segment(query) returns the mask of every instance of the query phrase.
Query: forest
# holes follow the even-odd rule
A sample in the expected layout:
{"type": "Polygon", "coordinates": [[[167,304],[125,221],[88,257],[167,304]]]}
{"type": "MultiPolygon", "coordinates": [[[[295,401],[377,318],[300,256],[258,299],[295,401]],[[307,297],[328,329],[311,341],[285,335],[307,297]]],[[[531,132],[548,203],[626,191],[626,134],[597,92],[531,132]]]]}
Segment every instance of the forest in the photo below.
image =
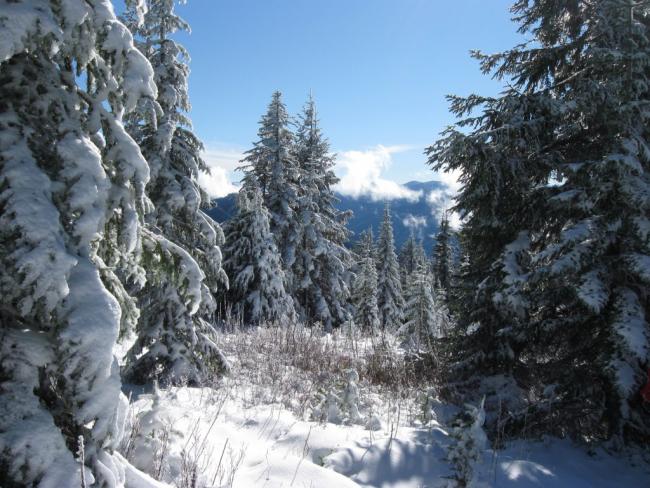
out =
{"type": "Polygon", "coordinates": [[[235,209],[222,224],[209,217],[212,199],[198,181],[210,168],[191,118],[189,52],[178,39],[191,28],[168,0],[24,0],[2,0],[0,10],[0,488],[452,487],[650,487],[650,0],[513,0],[509,15],[529,41],[495,54],[470,53],[483,74],[502,84],[498,95],[449,95],[447,103],[454,122],[422,149],[430,172],[458,174],[459,189],[450,205],[440,211],[431,247],[415,232],[399,247],[395,242],[391,204],[387,199],[379,225],[355,235],[348,226],[353,214],[338,207],[336,156],[321,124],[315,96],[309,95],[297,115],[290,113],[280,87],[268,86],[268,105],[259,107],[258,135],[241,158],[235,209]]]}

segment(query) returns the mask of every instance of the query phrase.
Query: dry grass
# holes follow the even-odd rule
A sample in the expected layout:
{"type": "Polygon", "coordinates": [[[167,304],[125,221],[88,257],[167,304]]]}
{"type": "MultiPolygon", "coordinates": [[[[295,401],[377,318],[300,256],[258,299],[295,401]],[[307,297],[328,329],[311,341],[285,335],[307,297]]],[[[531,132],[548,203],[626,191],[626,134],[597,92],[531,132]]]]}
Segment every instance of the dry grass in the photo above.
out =
{"type": "Polygon", "coordinates": [[[398,345],[398,339],[392,335],[364,336],[348,334],[338,330],[326,334],[319,326],[307,327],[297,325],[288,327],[264,327],[250,328],[234,327],[219,336],[219,346],[232,363],[231,381],[252,386],[251,402],[281,403],[302,418],[308,413],[319,393],[338,388],[345,383],[345,372],[352,368],[358,372],[361,401],[372,410],[372,398],[382,397],[382,403],[390,406],[396,415],[400,405],[407,410],[404,420],[415,419],[417,406],[408,407],[408,403],[416,403],[422,392],[435,388],[435,363],[428,354],[407,354],[398,345]]]}

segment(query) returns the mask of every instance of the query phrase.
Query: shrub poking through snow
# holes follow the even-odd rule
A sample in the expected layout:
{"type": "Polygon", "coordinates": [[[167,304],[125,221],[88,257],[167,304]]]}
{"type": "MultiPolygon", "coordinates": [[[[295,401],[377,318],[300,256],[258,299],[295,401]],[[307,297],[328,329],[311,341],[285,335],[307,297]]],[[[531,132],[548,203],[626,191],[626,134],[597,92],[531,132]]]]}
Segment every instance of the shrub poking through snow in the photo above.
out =
{"type": "Polygon", "coordinates": [[[449,449],[447,459],[453,466],[456,474],[452,479],[457,483],[450,485],[466,488],[477,488],[483,485],[478,480],[475,467],[481,460],[483,452],[487,446],[487,437],[483,429],[485,418],[484,401],[484,397],[478,406],[467,404],[465,412],[460,413],[453,422],[450,435],[453,441],[449,449]]]}
{"type": "Polygon", "coordinates": [[[341,423],[341,414],[339,406],[341,402],[340,397],[332,390],[327,391],[325,390],[320,390],[317,395],[318,399],[316,405],[312,408],[311,417],[312,420],[322,423],[341,423]]]}
{"type": "Polygon", "coordinates": [[[352,368],[345,371],[345,383],[337,388],[335,384],[331,389],[321,389],[317,395],[317,403],[312,409],[311,416],[312,420],[322,422],[352,424],[363,424],[364,420],[359,411],[359,390],[358,386],[359,376],[356,370],[352,368]]]}
{"type": "Polygon", "coordinates": [[[420,397],[421,415],[420,421],[421,421],[423,426],[427,426],[431,424],[431,422],[436,420],[436,415],[433,408],[434,403],[436,400],[436,393],[433,388],[429,388],[421,393],[420,397]]]}
{"type": "Polygon", "coordinates": [[[363,420],[359,412],[359,390],[357,384],[359,380],[359,375],[355,369],[350,369],[346,371],[347,383],[343,391],[340,410],[341,410],[347,422],[356,424],[361,422],[363,420]]]}

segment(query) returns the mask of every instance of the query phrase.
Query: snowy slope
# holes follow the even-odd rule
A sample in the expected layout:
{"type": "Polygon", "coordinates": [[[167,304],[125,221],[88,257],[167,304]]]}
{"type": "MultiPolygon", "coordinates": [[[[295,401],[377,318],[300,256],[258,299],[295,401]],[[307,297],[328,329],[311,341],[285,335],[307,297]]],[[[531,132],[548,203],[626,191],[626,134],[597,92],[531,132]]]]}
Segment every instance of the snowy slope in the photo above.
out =
{"type": "MultiPolygon", "coordinates": [[[[131,438],[122,443],[122,451],[134,466],[173,486],[190,487],[194,471],[198,474],[196,487],[275,488],[296,486],[316,488],[381,487],[410,488],[455,486],[449,478],[453,473],[446,457],[451,440],[445,427],[434,420],[424,427],[411,413],[409,399],[397,404],[372,392],[372,386],[360,381],[361,414],[366,420],[374,415],[380,425],[378,430],[366,429],[364,420],[355,424],[310,421],[309,409],[300,408],[305,398],[312,397],[316,387],[307,376],[301,375],[291,366],[282,364],[278,350],[263,350],[268,333],[254,333],[244,341],[235,334],[224,338],[223,346],[233,363],[233,374],[211,388],[177,388],[145,393],[132,390],[131,438]],[[266,371],[266,361],[275,368],[266,371]]],[[[485,450],[478,472],[479,486],[523,488],[650,487],[650,465],[641,459],[641,452],[615,456],[600,450],[590,452],[567,441],[548,439],[542,442],[516,442],[499,451],[485,450]]],[[[328,335],[319,340],[334,359],[334,367],[344,364],[345,338],[328,335]]],[[[453,409],[437,402],[434,414],[442,423],[453,409]]],[[[360,341],[355,347],[362,358],[366,346],[360,341]]],[[[308,351],[314,359],[319,355],[311,343],[308,351]]],[[[324,378],[325,371],[321,369],[318,378],[324,378]]]]}
{"type": "MultiPolygon", "coordinates": [[[[402,426],[391,435],[390,430],[372,432],[360,426],[322,424],[298,419],[282,405],[254,405],[255,399],[249,397],[251,392],[231,390],[224,402],[226,393],[207,389],[179,388],[163,392],[159,415],[170,421],[175,432],[168,456],[172,466],[162,479],[173,484],[181,470],[181,451],[194,443],[203,450],[205,471],[202,486],[231,486],[235,488],[265,487],[276,488],[293,486],[318,488],[377,487],[409,488],[446,486],[451,470],[444,459],[448,440],[445,430],[437,426],[427,429],[402,426]]],[[[601,450],[591,454],[569,442],[552,439],[545,442],[517,442],[498,452],[486,451],[480,477],[487,486],[521,488],[545,487],[550,488],[650,487],[649,465],[632,466],[629,460],[614,457],[601,450]]],[[[152,404],[151,395],[142,395],[134,403],[135,410],[147,410],[152,404]]],[[[146,459],[137,460],[131,460],[136,467],[147,469],[146,459]]]]}

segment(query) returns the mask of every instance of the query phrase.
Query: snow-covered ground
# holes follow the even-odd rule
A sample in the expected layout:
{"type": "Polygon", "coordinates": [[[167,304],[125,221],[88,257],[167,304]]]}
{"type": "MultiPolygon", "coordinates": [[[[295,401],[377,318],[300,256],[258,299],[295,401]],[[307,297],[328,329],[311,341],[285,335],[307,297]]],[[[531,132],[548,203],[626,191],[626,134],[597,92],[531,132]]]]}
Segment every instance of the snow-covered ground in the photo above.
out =
{"type": "MultiPolygon", "coordinates": [[[[148,472],[158,479],[177,487],[231,487],[235,488],[274,487],[345,488],[350,487],[398,487],[403,488],[456,486],[449,478],[454,472],[445,458],[451,440],[446,429],[434,419],[423,425],[391,402],[382,403],[381,397],[367,393],[373,400],[360,401],[362,416],[352,421],[343,419],[336,422],[312,421],[311,408],[300,408],[301,399],[275,395],[274,379],[269,379],[266,388],[263,381],[254,381],[240,368],[247,367],[232,356],[234,373],[213,388],[174,388],[150,392],[132,391],[132,436],[123,443],[122,452],[135,466],[148,472]]],[[[567,441],[548,439],[542,442],[516,442],[497,452],[485,450],[483,460],[477,469],[479,486],[524,488],[535,487],[650,487],[650,466],[638,458],[636,465],[632,454],[613,456],[600,449],[590,452],[567,441]]],[[[444,405],[437,405],[440,419],[448,417],[444,405]]],[[[365,385],[361,381],[361,398],[365,385]]]]}

